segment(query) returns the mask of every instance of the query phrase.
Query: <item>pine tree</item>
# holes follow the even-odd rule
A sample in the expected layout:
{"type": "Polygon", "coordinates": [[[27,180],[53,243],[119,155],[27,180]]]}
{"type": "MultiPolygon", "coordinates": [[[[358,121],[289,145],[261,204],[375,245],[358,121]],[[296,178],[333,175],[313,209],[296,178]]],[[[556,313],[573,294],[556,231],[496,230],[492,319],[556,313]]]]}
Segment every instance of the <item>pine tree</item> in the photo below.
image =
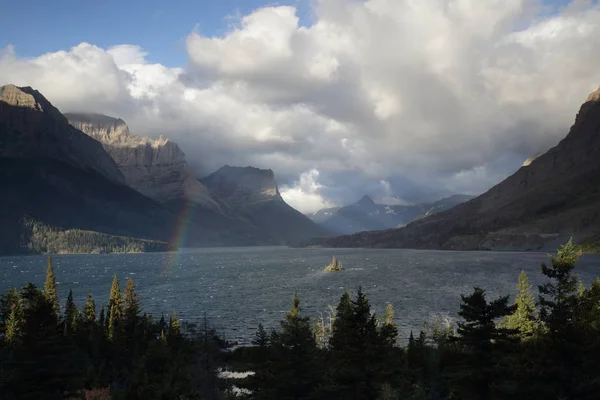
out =
{"type": "Polygon", "coordinates": [[[458,323],[458,336],[457,341],[464,347],[467,363],[463,367],[458,380],[465,398],[489,399],[492,394],[492,389],[499,384],[504,377],[505,372],[497,369],[496,356],[498,352],[507,351],[513,342],[511,338],[515,332],[505,328],[501,328],[496,325],[495,321],[513,313],[516,307],[508,305],[509,296],[501,297],[488,303],[486,299],[484,290],[476,287],[471,295],[467,296],[461,295],[462,302],[458,314],[465,320],[458,323]]]}
{"type": "Polygon", "coordinates": [[[182,337],[181,336],[181,331],[180,324],[177,313],[175,312],[174,312],[172,317],[169,322],[169,324],[167,336],[168,341],[172,342],[177,340],[182,337]]]}
{"type": "Polygon", "coordinates": [[[105,331],[106,333],[106,320],[105,305],[103,305],[102,304],[100,313],[99,315],[98,324],[104,333],[105,331]]]}
{"type": "Polygon", "coordinates": [[[11,310],[5,323],[4,339],[6,343],[13,344],[18,341],[19,337],[21,333],[23,321],[23,311],[19,301],[11,306],[11,310]]]}
{"type": "Polygon", "coordinates": [[[262,349],[267,348],[269,345],[269,336],[262,323],[259,323],[259,325],[256,333],[254,338],[251,343],[255,346],[262,349]]]}
{"type": "Polygon", "coordinates": [[[572,275],[575,264],[580,255],[572,241],[570,239],[569,242],[559,248],[557,257],[550,257],[551,265],[542,264],[542,273],[552,280],[538,287],[539,289],[540,318],[552,337],[556,340],[563,342],[569,341],[572,333],[575,312],[578,301],[578,278],[572,275]]]}
{"type": "Polygon", "coordinates": [[[522,270],[518,279],[517,288],[518,292],[514,303],[515,309],[514,313],[504,318],[500,326],[517,331],[522,338],[531,337],[538,329],[538,322],[535,314],[536,312],[535,300],[531,291],[532,287],[529,283],[527,274],[522,270]]]}
{"type": "Polygon", "coordinates": [[[109,300],[108,317],[108,337],[110,341],[114,339],[121,324],[123,319],[123,302],[117,276],[115,275],[112,283],[109,300]]]}
{"type": "Polygon", "coordinates": [[[141,308],[139,299],[137,294],[135,290],[135,286],[133,280],[129,277],[126,282],[126,287],[123,293],[124,297],[124,323],[127,330],[132,334],[138,322],[140,310],[141,308]]]}
{"type": "Polygon", "coordinates": [[[394,309],[392,304],[388,304],[386,307],[384,320],[383,324],[380,329],[380,333],[382,341],[384,346],[388,348],[394,346],[397,340],[398,332],[397,328],[394,323],[395,313],[394,309]]]}
{"type": "Polygon", "coordinates": [[[70,290],[65,305],[64,322],[64,330],[65,334],[69,332],[73,332],[75,330],[76,320],[77,322],[78,311],[73,299],[73,295],[72,290],[70,290]]]}
{"type": "Polygon", "coordinates": [[[60,313],[60,309],[57,291],[56,286],[56,282],[55,275],[53,270],[53,266],[52,257],[48,256],[47,262],[46,277],[44,287],[44,294],[48,300],[52,305],[55,312],[58,317],[60,313]]]}
{"type": "Polygon", "coordinates": [[[85,320],[88,324],[92,324],[96,322],[96,309],[94,299],[93,301],[92,293],[90,292],[87,297],[85,307],[85,320]]]}
{"type": "Polygon", "coordinates": [[[285,320],[281,322],[281,332],[274,333],[270,338],[273,354],[268,370],[258,370],[255,382],[261,382],[260,398],[267,399],[307,399],[311,396],[321,379],[320,366],[316,341],[310,326],[309,318],[301,316],[301,310],[298,297],[294,295],[292,307],[286,314],[285,320]]]}
{"type": "Polygon", "coordinates": [[[376,398],[379,390],[385,379],[383,372],[383,364],[386,357],[385,342],[395,341],[395,335],[392,334],[384,340],[378,329],[376,317],[371,311],[369,301],[360,287],[357,293],[356,300],[352,301],[347,292],[342,296],[338,305],[330,343],[331,360],[329,374],[331,378],[331,386],[324,389],[323,397],[363,399],[376,398]]]}
{"type": "Polygon", "coordinates": [[[572,240],[559,248],[556,257],[550,257],[550,266],[542,263],[542,273],[551,280],[539,287],[540,319],[543,323],[547,333],[545,347],[541,358],[545,360],[545,376],[539,377],[540,381],[549,381],[547,387],[559,398],[578,398],[582,397],[577,393],[580,379],[587,371],[580,370],[580,361],[585,355],[583,337],[576,324],[580,306],[580,297],[578,291],[578,278],[571,274],[580,255],[572,241],[572,240]]]}

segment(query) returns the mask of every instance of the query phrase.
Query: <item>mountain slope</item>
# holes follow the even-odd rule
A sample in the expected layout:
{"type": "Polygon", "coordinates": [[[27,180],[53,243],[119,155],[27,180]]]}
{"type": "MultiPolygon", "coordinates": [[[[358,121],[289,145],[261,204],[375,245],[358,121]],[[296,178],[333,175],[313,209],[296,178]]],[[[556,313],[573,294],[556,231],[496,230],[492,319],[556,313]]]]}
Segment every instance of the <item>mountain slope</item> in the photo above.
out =
{"type": "MultiPolygon", "coordinates": [[[[100,142],[115,162],[123,175],[128,186],[157,201],[177,214],[185,214],[192,222],[213,233],[220,238],[218,244],[223,245],[241,245],[274,244],[273,239],[268,232],[263,232],[252,224],[245,215],[213,193],[194,177],[187,164],[184,153],[176,143],[164,137],[153,139],[132,134],[123,120],[100,114],[80,113],[66,113],[69,123],[100,142]]],[[[203,245],[186,236],[182,244],[189,247],[203,245]]]]}
{"type": "Polygon", "coordinates": [[[328,230],[340,234],[349,234],[364,231],[388,229],[405,225],[417,219],[443,211],[472,198],[472,196],[462,195],[455,195],[431,204],[401,205],[394,205],[376,204],[369,196],[365,196],[355,204],[335,209],[325,209],[313,214],[312,219],[328,230]]]}
{"type": "Polygon", "coordinates": [[[202,180],[203,184],[219,197],[238,210],[248,216],[251,222],[262,231],[267,232],[281,244],[286,243],[293,243],[315,237],[327,236],[328,232],[317,225],[304,215],[287,204],[280,195],[272,169],[264,170],[252,167],[234,167],[226,165],[202,180]]]}
{"type": "MultiPolygon", "coordinates": [[[[106,234],[166,241],[179,221],[177,217],[152,200],[126,186],[122,175],[101,144],[69,125],[66,118],[38,92],[28,88],[20,88],[11,85],[0,88],[0,185],[2,192],[0,199],[0,254],[29,251],[32,233],[26,221],[55,230],[78,229],[106,234]]],[[[193,226],[191,230],[193,236],[209,240],[212,235],[193,226]]]]}
{"type": "Polygon", "coordinates": [[[66,118],[37,91],[28,86],[20,88],[13,85],[0,86],[0,123],[2,127],[0,134],[0,156],[16,158],[33,157],[41,157],[59,160],[75,167],[97,172],[109,179],[116,182],[124,182],[124,178],[115,163],[98,142],[90,138],[68,124],[66,118]]]}
{"type": "Polygon", "coordinates": [[[210,193],[201,183],[196,180],[188,169],[184,153],[177,144],[166,138],[162,137],[155,139],[131,134],[125,121],[100,114],[80,113],[64,113],[70,124],[101,143],[114,161],[123,175],[128,186],[153,199],[162,203],[176,199],[185,198],[195,203],[209,207],[218,208],[219,204],[212,198],[210,193]]]}
{"type": "Polygon", "coordinates": [[[325,240],[324,245],[348,247],[360,246],[373,247],[435,248],[444,249],[541,249],[549,242],[573,235],[577,238],[583,238],[597,233],[600,226],[600,89],[590,95],[582,106],[568,135],[554,148],[527,163],[512,175],[482,195],[447,211],[414,222],[401,229],[364,233],[325,240]]]}

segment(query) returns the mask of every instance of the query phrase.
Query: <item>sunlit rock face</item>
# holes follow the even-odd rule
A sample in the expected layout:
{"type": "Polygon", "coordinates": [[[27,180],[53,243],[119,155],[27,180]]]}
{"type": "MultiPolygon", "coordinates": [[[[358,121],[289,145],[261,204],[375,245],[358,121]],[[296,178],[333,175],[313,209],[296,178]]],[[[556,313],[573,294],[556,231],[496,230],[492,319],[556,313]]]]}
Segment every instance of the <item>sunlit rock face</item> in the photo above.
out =
{"type": "Polygon", "coordinates": [[[66,113],[70,124],[100,142],[113,159],[124,176],[126,184],[143,194],[162,203],[174,200],[185,199],[197,204],[217,207],[216,202],[212,199],[208,190],[199,182],[195,178],[188,168],[184,153],[177,144],[162,136],[156,139],[131,134],[127,125],[123,120],[98,114],[66,113]]]}

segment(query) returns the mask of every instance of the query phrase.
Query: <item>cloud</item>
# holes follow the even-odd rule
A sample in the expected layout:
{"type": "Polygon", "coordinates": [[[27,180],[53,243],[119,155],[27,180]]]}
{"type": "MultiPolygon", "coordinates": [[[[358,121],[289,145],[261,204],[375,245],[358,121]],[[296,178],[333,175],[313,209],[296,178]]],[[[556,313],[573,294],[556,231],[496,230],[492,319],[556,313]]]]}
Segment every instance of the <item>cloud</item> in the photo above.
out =
{"type": "Polygon", "coordinates": [[[285,201],[293,207],[304,213],[313,213],[323,208],[335,207],[335,204],[324,199],[319,192],[323,187],[318,181],[319,175],[319,170],[313,169],[301,174],[299,180],[290,185],[284,185],[281,189],[281,194],[285,201]]]}
{"type": "Polygon", "coordinates": [[[565,135],[586,95],[600,85],[600,6],[595,2],[576,0],[562,8],[549,8],[536,0],[422,0],[418,2],[387,0],[316,0],[312,8],[313,24],[303,27],[294,6],[265,7],[239,18],[224,35],[211,37],[192,31],[185,42],[190,64],[178,69],[150,63],[144,50],[132,44],[104,49],[85,42],[66,51],[40,55],[36,58],[20,58],[11,46],[0,52],[0,82],[34,86],[60,109],[101,112],[125,118],[134,133],[155,136],[163,134],[180,143],[199,177],[227,163],[274,169],[289,201],[305,211],[323,204],[346,204],[368,193],[377,198],[410,202],[431,201],[454,192],[480,193],[513,172],[527,157],[553,145],[565,135]]]}

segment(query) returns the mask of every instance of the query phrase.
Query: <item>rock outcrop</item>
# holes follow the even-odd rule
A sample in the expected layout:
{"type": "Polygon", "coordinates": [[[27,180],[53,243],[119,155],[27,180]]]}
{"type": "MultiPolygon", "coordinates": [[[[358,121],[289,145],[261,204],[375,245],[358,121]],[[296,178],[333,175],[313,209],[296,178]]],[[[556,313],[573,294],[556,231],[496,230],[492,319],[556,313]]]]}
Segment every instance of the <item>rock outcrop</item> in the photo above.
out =
{"type": "Polygon", "coordinates": [[[4,128],[0,133],[0,156],[14,158],[46,158],[58,160],[68,163],[75,167],[97,172],[115,182],[124,183],[124,178],[112,158],[107,154],[99,143],[68,124],[67,120],[43,95],[29,87],[19,87],[12,85],[0,86],[0,123],[4,128]]]}
{"type": "Polygon", "coordinates": [[[147,196],[162,203],[184,199],[196,204],[211,208],[218,208],[219,204],[211,196],[208,190],[196,179],[188,168],[184,153],[176,143],[162,136],[156,139],[131,134],[127,125],[123,120],[99,114],[66,113],[70,124],[100,142],[115,162],[125,179],[127,185],[147,196]]]}
{"type": "Polygon", "coordinates": [[[600,89],[590,95],[581,108],[569,133],[558,145],[531,161],[529,165],[523,166],[511,176],[480,196],[444,212],[414,222],[401,229],[364,233],[327,240],[324,244],[332,246],[353,247],[358,246],[379,247],[429,248],[467,250],[472,249],[517,248],[519,243],[523,243],[526,249],[544,249],[549,242],[556,242],[556,238],[573,236],[580,239],[597,233],[600,225],[600,89]],[[511,246],[510,240],[517,245],[511,246]]]}

